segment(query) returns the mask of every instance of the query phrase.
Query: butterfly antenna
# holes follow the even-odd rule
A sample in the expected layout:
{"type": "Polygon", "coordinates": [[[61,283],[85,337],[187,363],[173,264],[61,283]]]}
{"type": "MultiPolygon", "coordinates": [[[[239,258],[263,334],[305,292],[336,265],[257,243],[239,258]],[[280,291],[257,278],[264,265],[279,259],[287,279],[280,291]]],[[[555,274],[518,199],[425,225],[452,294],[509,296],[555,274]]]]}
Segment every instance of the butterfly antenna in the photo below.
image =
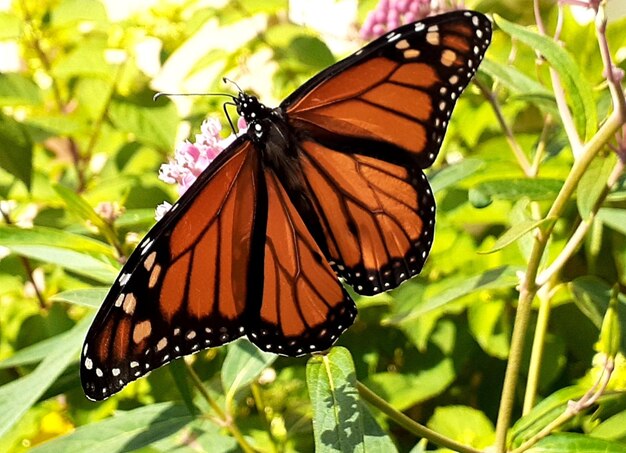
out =
{"type": "Polygon", "coordinates": [[[237,83],[230,79],[225,77],[223,77],[223,82],[225,83],[229,83],[233,85],[237,88],[240,93],[243,93],[243,91],[237,83]]]}
{"type": "Polygon", "coordinates": [[[226,117],[232,130],[233,134],[235,134],[237,133],[234,126],[227,109],[227,105],[237,106],[236,105],[236,104],[232,102],[225,102],[223,105],[223,109],[226,117]]]}
{"type": "Polygon", "coordinates": [[[161,97],[164,96],[170,97],[175,96],[223,96],[228,97],[232,100],[236,99],[236,97],[230,94],[224,93],[173,93],[157,92],[153,97],[153,101],[155,101],[161,97]]]}

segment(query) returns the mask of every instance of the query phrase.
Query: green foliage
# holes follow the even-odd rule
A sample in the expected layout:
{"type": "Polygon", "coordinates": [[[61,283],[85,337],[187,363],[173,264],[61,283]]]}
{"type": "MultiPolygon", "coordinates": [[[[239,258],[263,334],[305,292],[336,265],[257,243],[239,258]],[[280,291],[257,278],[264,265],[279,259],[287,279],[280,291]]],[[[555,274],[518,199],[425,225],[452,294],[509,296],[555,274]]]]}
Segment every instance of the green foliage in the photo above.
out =
{"type": "MultiPolygon", "coordinates": [[[[180,137],[194,136],[206,115],[218,116],[229,133],[220,97],[152,99],[155,90],[178,92],[230,92],[220,81],[226,75],[270,105],[346,54],[332,51],[338,36],[353,36],[337,48],[356,49],[365,43],[343,29],[331,37],[290,21],[285,0],[223,2],[160,2],[122,14],[99,0],[23,0],[0,12],[0,43],[7,45],[0,76],[0,445],[0,451],[179,451],[427,451],[439,447],[502,451],[503,443],[517,452],[623,451],[626,440],[626,334],[626,199],[623,172],[626,143],[623,118],[615,112],[622,91],[609,83],[598,46],[605,37],[615,65],[626,68],[617,51],[626,47],[626,18],[611,17],[605,34],[576,21],[568,7],[563,7],[560,40],[553,39],[558,6],[541,3],[545,34],[538,32],[526,5],[498,4],[493,43],[476,79],[457,104],[440,156],[427,173],[438,202],[435,246],[421,274],[395,290],[372,297],[355,297],[360,312],[356,323],[327,354],[294,359],[263,353],[245,340],[201,352],[157,370],[102,403],[87,402],[79,385],[78,357],[87,328],[122,263],[153,224],[155,205],[176,199],[176,190],[157,180],[159,165],[168,161],[180,137]],[[521,384],[504,383],[507,364],[521,384]],[[503,422],[497,411],[508,407],[514,418],[503,422]]],[[[369,0],[359,3],[359,21],[377,2],[369,0]]],[[[488,1],[474,5],[486,13],[488,1]]]]}

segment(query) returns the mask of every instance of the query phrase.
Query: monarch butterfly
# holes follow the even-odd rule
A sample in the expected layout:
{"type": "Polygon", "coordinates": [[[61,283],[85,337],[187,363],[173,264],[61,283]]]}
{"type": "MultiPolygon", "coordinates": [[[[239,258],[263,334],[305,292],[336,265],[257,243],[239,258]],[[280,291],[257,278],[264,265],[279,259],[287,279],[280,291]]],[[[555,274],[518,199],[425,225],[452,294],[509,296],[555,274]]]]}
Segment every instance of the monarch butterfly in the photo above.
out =
{"type": "Polygon", "coordinates": [[[483,14],[459,10],[400,27],[316,75],[272,110],[242,91],[233,100],[249,129],[224,150],[146,236],[130,257],[106,297],[86,337],[81,358],[81,381],[88,399],[104,400],[132,381],[178,357],[245,336],[261,349],[292,357],[328,349],[354,321],[357,310],[340,279],[365,296],[392,289],[421,271],[434,237],[435,200],[423,171],[435,161],[455,102],[476,71],[490,42],[491,24],[483,14]]]}

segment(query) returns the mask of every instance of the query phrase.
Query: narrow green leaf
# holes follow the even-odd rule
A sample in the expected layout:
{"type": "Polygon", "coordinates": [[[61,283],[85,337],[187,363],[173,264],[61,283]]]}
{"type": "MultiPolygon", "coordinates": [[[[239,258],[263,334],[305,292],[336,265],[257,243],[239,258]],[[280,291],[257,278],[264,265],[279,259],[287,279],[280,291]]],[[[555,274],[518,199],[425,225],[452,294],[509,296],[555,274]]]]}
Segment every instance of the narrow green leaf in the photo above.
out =
{"type": "Polygon", "coordinates": [[[232,400],[238,390],[252,382],[261,372],[275,361],[277,355],[261,351],[246,339],[241,339],[229,345],[227,354],[222,365],[221,379],[228,405],[232,400]]]}
{"type": "Polygon", "coordinates": [[[585,434],[573,433],[556,433],[542,439],[536,444],[527,450],[528,453],[617,453],[623,453],[625,447],[623,442],[614,442],[591,437],[585,434]]]}
{"type": "Polygon", "coordinates": [[[473,175],[484,168],[485,164],[482,160],[474,158],[469,158],[463,160],[458,163],[446,167],[429,177],[429,180],[432,190],[436,193],[449,187],[473,175]]]}
{"type": "Polygon", "coordinates": [[[615,165],[616,157],[612,152],[611,154],[595,158],[578,183],[577,190],[577,204],[580,215],[582,219],[587,219],[593,207],[596,203],[602,192],[605,188],[607,180],[615,165]]]}
{"type": "Polygon", "coordinates": [[[516,224],[500,236],[494,244],[492,248],[487,251],[480,251],[479,254],[489,254],[500,250],[514,242],[518,239],[536,228],[542,228],[550,224],[554,223],[555,219],[545,218],[546,219],[534,220],[529,220],[516,224]]]}
{"type": "Polygon", "coordinates": [[[36,105],[40,105],[42,101],[41,93],[39,88],[31,79],[27,78],[20,74],[16,73],[0,73],[0,106],[36,105]]]}
{"type": "Polygon", "coordinates": [[[41,363],[29,374],[0,387],[0,427],[0,437],[6,433],[28,411],[63,372],[70,363],[75,359],[91,321],[89,318],[85,318],[65,334],[63,342],[53,342],[54,348],[49,348],[41,363]]]}
{"type": "Polygon", "coordinates": [[[111,226],[99,216],[86,200],[70,189],[60,184],[53,185],[55,191],[63,200],[66,204],[69,210],[79,217],[81,220],[90,222],[107,239],[109,243],[113,244],[117,242],[116,235],[111,226]]]}
{"type": "Polygon", "coordinates": [[[626,411],[622,411],[605,420],[591,430],[590,435],[595,438],[600,438],[610,440],[615,440],[626,439],[626,411]]]}
{"type": "Polygon", "coordinates": [[[550,38],[539,34],[529,29],[508,21],[499,16],[494,15],[497,25],[507,34],[541,53],[548,61],[553,69],[557,71],[564,86],[565,91],[569,98],[576,125],[583,141],[590,140],[597,128],[597,114],[591,86],[585,79],[583,73],[569,53],[550,38]]]}
{"type": "Polygon", "coordinates": [[[465,295],[478,291],[493,289],[498,289],[515,287],[519,283],[519,279],[516,275],[517,268],[510,266],[504,266],[483,272],[479,274],[459,279],[449,279],[449,282],[440,292],[431,297],[424,303],[415,308],[408,313],[399,314],[389,319],[386,323],[392,324],[409,322],[427,313],[442,307],[465,295]]]}
{"type": "Polygon", "coordinates": [[[553,93],[545,87],[523,73],[513,66],[501,64],[490,59],[484,59],[480,66],[480,70],[497,80],[513,93],[520,94],[514,98],[524,100],[527,102],[532,103],[549,112],[557,114],[558,112],[553,93]]]}
{"type": "Polygon", "coordinates": [[[619,286],[615,285],[612,290],[608,308],[607,308],[600,331],[600,337],[596,347],[596,351],[603,353],[612,358],[616,356],[619,351],[621,339],[621,329],[618,312],[618,304],[619,286]]]}
{"type": "Polygon", "coordinates": [[[601,208],[598,213],[597,218],[603,222],[607,226],[608,226],[622,234],[626,235],[626,209],[610,208],[601,208]]]}
{"type": "Polygon", "coordinates": [[[12,226],[0,226],[0,245],[6,246],[19,245],[43,245],[90,253],[99,253],[113,258],[114,254],[112,248],[106,244],[97,240],[82,235],[70,233],[65,231],[46,227],[20,228],[12,226]]]}
{"type": "Polygon", "coordinates": [[[71,303],[76,305],[89,307],[92,308],[99,308],[109,290],[109,287],[93,288],[66,291],[57,294],[51,297],[52,301],[71,303]]]}
{"type": "MultiPolygon", "coordinates": [[[[0,362],[0,369],[3,369],[31,364],[39,362],[46,358],[50,351],[63,347],[76,336],[75,330],[69,330],[27,347],[18,351],[8,358],[0,362]]],[[[90,325],[94,316],[90,315],[81,320],[79,324],[90,325]]]]}
{"type": "Polygon", "coordinates": [[[22,124],[7,116],[0,113],[0,166],[20,180],[30,189],[32,173],[33,143],[26,129],[22,124]]]}
{"type": "Polygon", "coordinates": [[[190,414],[196,415],[198,411],[193,401],[193,392],[188,377],[188,372],[183,358],[179,358],[170,363],[167,368],[172,376],[182,398],[182,399],[190,414]]]}
{"type": "Polygon", "coordinates": [[[57,247],[43,246],[14,245],[6,247],[13,253],[53,264],[58,265],[66,269],[104,283],[109,283],[115,280],[118,273],[118,269],[111,265],[88,255],[57,247]]]}
{"type": "Polygon", "coordinates": [[[130,452],[146,447],[179,431],[193,421],[194,419],[184,405],[171,403],[158,403],[129,411],[119,412],[114,416],[99,422],[89,424],[80,427],[68,435],[55,439],[31,450],[34,453],[81,453],[91,451],[100,451],[110,453],[130,452]]]}
{"type": "Polygon", "coordinates": [[[356,377],[352,357],[347,349],[340,347],[333,347],[327,355],[318,355],[311,357],[307,363],[306,373],[307,385],[313,409],[313,423],[316,452],[342,452],[349,451],[357,453],[365,451],[365,439],[363,423],[363,416],[360,409],[360,401],[356,385],[356,377]]]}
{"type": "Polygon", "coordinates": [[[565,410],[569,401],[578,399],[582,397],[587,390],[579,386],[572,386],[563,388],[558,390],[539,402],[530,412],[519,419],[512,427],[510,437],[514,446],[518,446],[536,434],[565,410]]]}
{"type": "Polygon", "coordinates": [[[471,188],[468,196],[470,201],[475,207],[480,208],[484,207],[489,204],[495,199],[517,201],[524,196],[534,201],[551,200],[556,197],[562,186],[563,182],[559,180],[551,179],[499,179],[482,182],[471,188]]]}

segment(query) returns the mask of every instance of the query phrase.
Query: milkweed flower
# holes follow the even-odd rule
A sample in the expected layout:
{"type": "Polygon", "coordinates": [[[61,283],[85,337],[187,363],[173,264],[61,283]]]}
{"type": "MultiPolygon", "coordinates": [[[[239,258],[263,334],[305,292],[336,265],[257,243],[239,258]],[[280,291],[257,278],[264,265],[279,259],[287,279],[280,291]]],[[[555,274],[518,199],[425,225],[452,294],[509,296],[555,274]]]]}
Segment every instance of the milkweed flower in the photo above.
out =
{"type": "Polygon", "coordinates": [[[424,18],[430,16],[457,9],[463,9],[463,1],[425,0],[380,0],[376,8],[369,13],[359,33],[363,39],[369,40],[377,37],[404,24],[410,23],[424,18]]]}
{"type": "MultiPolygon", "coordinates": [[[[222,138],[221,134],[222,126],[219,120],[213,116],[204,120],[201,126],[201,133],[195,135],[195,142],[185,140],[176,147],[174,158],[166,164],[162,164],[159,170],[159,179],[169,184],[177,184],[179,195],[184,194],[197,178],[219,154],[231,144],[236,138],[247,130],[247,125],[244,119],[240,118],[237,123],[238,133],[231,133],[227,138],[222,138]]],[[[165,202],[157,207],[155,218],[159,220],[171,207],[170,203],[165,202]]]]}

